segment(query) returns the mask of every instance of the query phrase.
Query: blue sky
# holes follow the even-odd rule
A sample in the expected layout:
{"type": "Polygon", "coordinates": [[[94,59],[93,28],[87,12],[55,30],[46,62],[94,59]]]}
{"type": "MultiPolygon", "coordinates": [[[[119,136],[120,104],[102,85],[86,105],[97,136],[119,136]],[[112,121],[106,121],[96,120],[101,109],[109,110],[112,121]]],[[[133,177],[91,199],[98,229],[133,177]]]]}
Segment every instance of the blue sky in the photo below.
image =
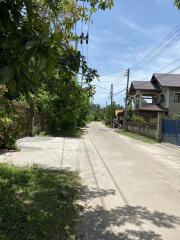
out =
{"type": "MultiPolygon", "coordinates": [[[[114,92],[116,93],[124,89],[126,85],[126,78],[122,76],[122,71],[123,71],[130,67],[139,60],[158,43],[180,23],[180,10],[173,6],[173,0],[115,0],[114,8],[110,11],[98,11],[93,17],[93,24],[90,25],[90,38],[88,48],[88,60],[89,66],[97,69],[100,76],[100,82],[94,81],[94,84],[104,88],[110,89],[110,84],[114,83],[114,92]]],[[[130,80],[149,80],[153,72],[159,72],[158,69],[164,69],[160,72],[166,72],[180,65],[180,59],[173,65],[168,68],[163,68],[174,60],[180,58],[180,40],[175,45],[149,63],[141,66],[133,71],[131,71],[130,80]]],[[[106,100],[108,100],[108,91],[97,87],[95,96],[94,97],[94,102],[103,105],[105,105],[106,100]]],[[[115,101],[120,104],[123,104],[124,94],[124,93],[115,96],[115,101]]],[[[87,47],[84,43],[83,48],[83,54],[87,57],[87,47]]],[[[83,26],[83,32],[86,32],[87,26],[83,26]]],[[[78,48],[82,51],[81,47],[78,48]]]]}

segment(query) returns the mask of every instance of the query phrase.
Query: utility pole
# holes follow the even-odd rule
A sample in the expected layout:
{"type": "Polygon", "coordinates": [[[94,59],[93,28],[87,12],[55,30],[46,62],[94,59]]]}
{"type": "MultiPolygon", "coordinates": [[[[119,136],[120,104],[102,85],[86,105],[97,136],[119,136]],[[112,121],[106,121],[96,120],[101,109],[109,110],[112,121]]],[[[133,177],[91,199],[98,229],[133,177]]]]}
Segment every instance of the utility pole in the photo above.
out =
{"type": "Polygon", "coordinates": [[[127,84],[126,91],[125,104],[124,119],[123,124],[123,128],[126,129],[127,127],[127,115],[128,101],[128,97],[129,85],[130,73],[130,69],[128,69],[125,75],[126,77],[127,75],[127,84]]]}
{"type": "MultiPolygon", "coordinates": [[[[80,42],[81,46],[84,42],[85,41],[87,45],[89,42],[89,33],[86,34],[86,35],[82,32],[80,36],[75,35],[78,37],[77,38],[75,41],[75,49],[77,52],[78,48],[78,44],[80,40],[80,42]]],[[[82,87],[83,79],[83,73],[82,75],[81,81],[81,85],[82,87]]],[[[76,74],[76,78],[78,82],[78,74],[76,74]]],[[[75,26],[75,33],[76,35],[76,24],[75,26]]]]}
{"type": "MultiPolygon", "coordinates": [[[[81,46],[84,42],[85,41],[87,45],[89,42],[89,33],[86,34],[86,35],[82,32],[79,38],[80,40],[80,42],[81,46]]],[[[81,82],[81,88],[83,85],[83,76],[84,78],[83,73],[82,71],[81,82]]]]}
{"type": "Polygon", "coordinates": [[[111,127],[113,127],[113,84],[111,84],[110,99],[111,97],[111,127]]]}

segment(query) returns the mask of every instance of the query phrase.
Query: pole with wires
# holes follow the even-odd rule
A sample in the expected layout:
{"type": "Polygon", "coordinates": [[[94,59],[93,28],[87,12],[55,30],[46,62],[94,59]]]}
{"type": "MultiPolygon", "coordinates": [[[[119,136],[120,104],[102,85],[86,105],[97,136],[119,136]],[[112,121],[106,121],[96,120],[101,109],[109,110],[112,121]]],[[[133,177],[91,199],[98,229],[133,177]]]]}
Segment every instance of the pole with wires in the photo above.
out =
{"type": "Polygon", "coordinates": [[[113,127],[113,84],[111,84],[110,98],[111,100],[111,127],[113,127]]]}
{"type": "Polygon", "coordinates": [[[126,90],[125,105],[124,116],[123,127],[126,131],[127,127],[127,115],[128,101],[128,93],[129,85],[130,73],[130,69],[128,69],[125,75],[126,77],[127,75],[127,83],[126,90]]]}
{"type": "MultiPolygon", "coordinates": [[[[88,32],[85,36],[83,32],[82,32],[80,37],[80,41],[82,52],[82,56],[83,54],[83,46],[84,40],[86,43],[87,46],[89,42],[89,34],[88,32]]],[[[82,71],[81,84],[81,88],[83,85],[83,80],[84,78],[83,73],[83,69],[82,71]]]]}

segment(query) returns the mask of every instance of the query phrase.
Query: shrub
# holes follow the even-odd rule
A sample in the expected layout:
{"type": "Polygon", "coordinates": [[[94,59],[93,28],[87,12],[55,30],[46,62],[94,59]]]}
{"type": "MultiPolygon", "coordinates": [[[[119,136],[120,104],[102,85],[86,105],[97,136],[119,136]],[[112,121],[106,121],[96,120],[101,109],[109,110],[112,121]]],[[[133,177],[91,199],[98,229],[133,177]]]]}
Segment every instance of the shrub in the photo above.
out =
{"type": "Polygon", "coordinates": [[[1,138],[1,142],[3,142],[4,147],[8,149],[14,149],[15,147],[15,143],[18,138],[24,127],[24,123],[22,117],[16,112],[12,106],[10,101],[3,96],[6,91],[6,88],[2,85],[0,85],[0,104],[1,108],[0,115],[0,128],[1,138]]]}
{"type": "Polygon", "coordinates": [[[19,138],[20,134],[21,133],[24,126],[23,122],[20,116],[12,111],[11,113],[8,113],[4,111],[1,111],[0,114],[0,131],[2,135],[2,139],[4,144],[4,147],[8,149],[15,149],[15,143],[18,138],[19,138]]]}
{"type": "Polygon", "coordinates": [[[136,123],[142,124],[146,122],[145,121],[143,117],[138,115],[135,115],[135,113],[132,117],[132,121],[136,123]]]}
{"type": "Polygon", "coordinates": [[[158,120],[157,118],[151,118],[149,121],[149,123],[153,125],[157,124],[158,120]]]}
{"type": "Polygon", "coordinates": [[[180,120],[180,115],[174,115],[173,118],[175,120],[180,120]]]}

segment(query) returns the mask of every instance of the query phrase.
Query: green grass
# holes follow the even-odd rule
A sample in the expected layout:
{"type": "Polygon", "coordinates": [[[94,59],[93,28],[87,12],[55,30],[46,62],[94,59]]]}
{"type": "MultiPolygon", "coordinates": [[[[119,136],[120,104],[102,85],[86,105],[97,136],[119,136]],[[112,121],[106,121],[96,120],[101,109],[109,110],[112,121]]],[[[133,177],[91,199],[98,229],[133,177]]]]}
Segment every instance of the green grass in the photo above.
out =
{"type": "Polygon", "coordinates": [[[132,138],[138,140],[148,143],[153,144],[158,142],[154,139],[143,136],[137,133],[135,133],[123,130],[124,129],[118,129],[116,132],[127,136],[132,138]]]}
{"type": "Polygon", "coordinates": [[[62,130],[55,133],[50,133],[43,131],[42,131],[35,135],[37,136],[41,136],[44,137],[42,136],[62,137],[70,137],[77,138],[81,137],[83,132],[81,128],[77,128],[74,130],[62,130]]]}
{"type": "Polygon", "coordinates": [[[70,240],[75,239],[75,234],[74,227],[76,223],[78,208],[76,201],[79,195],[79,178],[77,173],[62,171],[55,171],[21,168],[0,164],[0,240],[70,240]]]}

